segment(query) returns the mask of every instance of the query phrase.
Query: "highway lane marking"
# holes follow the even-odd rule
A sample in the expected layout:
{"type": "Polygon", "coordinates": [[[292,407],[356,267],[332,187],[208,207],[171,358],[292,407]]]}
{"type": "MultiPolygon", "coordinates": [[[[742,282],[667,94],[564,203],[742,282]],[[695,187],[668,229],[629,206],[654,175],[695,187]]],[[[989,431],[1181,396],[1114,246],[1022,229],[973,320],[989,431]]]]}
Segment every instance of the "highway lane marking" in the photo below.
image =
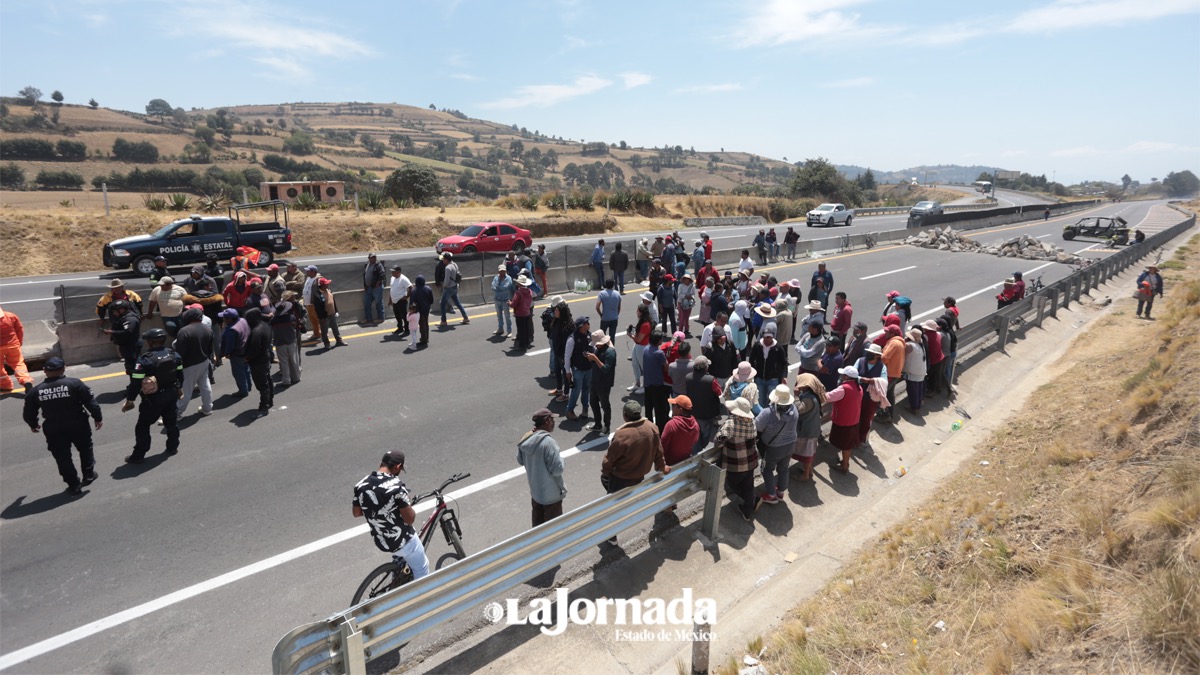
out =
{"type": "Polygon", "coordinates": [[[524,356],[536,356],[549,353],[552,350],[549,348],[545,348],[537,350],[528,352],[524,356]]]}
{"type": "Polygon", "coordinates": [[[58,296],[54,296],[50,297],[21,300],[0,300],[0,305],[9,305],[33,302],[40,302],[50,300],[58,300],[58,296]]]}
{"type": "Polygon", "coordinates": [[[906,267],[881,273],[859,278],[859,280],[867,280],[876,278],[884,276],[917,268],[916,264],[912,266],[906,267]]]}
{"type": "Polygon", "coordinates": [[[1100,243],[1096,243],[1079,250],[1074,253],[1077,255],[1084,252],[1085,252],[1094,248],[1100,245],[1100,243]]]}
{"type": "MultiPolygon", "coordinates": [[[[136,619],[259,573],[368,533],[369,525],[362,524],[256,562],[111,615],[4,655],[0,655],[0,670],[4,670],[136,619]]],[[[523,475],[526,470],[522,467],[518,467],[445,495],[447,500],[459,499],[523,475]]],[[[612,436],[608,435],[587,442],[561,452],[561,457],[565,459],[607,442],[612,436]]],[[[433,509],[434,501],[428,500],[413,507],[418,514],[433,509]]]]}
{"type": "Polygon", "coordinates": [[[1051,236],[1053,236],[1054,233],[1050,233],[1046,234],[1040,235],[1034,238],[1043,238],[1051,236]]]}

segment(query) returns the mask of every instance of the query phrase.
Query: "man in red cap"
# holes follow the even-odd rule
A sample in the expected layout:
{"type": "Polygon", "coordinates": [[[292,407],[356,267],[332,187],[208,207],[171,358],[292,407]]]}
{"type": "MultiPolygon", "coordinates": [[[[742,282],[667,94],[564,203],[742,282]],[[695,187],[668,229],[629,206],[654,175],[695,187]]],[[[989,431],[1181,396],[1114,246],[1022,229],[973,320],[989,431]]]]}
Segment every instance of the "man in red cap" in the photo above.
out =
{"type": "Polygon", "coordinates": [[[672,417],[668,420],[661,435],[664,459],[667,465],[675,465],[688,459],[691,455],[691,451],[699,439],[700,433],[699,424],[692,415],[692,402],[689,396],[681,395],[667,400],[671,406],[672,417]]]}

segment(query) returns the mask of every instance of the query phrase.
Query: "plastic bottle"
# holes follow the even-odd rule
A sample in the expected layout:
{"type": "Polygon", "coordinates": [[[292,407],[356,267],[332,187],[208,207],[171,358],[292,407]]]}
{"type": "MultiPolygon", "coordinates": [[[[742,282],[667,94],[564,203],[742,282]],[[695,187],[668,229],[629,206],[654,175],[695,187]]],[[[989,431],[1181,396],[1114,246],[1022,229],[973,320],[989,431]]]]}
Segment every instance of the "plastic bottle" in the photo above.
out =
{"type": "Polygon", "coordinates": [[[957,431],[961,429],[964,425],[961,419],[952,423],[951,427],[951,431],[957,431]]]}
{"type": "Polygon", "coordinates": [[[902,465],[893,472],[893,477],[898,478],[903,477],[907,472],[906,467],[902,465]]]}

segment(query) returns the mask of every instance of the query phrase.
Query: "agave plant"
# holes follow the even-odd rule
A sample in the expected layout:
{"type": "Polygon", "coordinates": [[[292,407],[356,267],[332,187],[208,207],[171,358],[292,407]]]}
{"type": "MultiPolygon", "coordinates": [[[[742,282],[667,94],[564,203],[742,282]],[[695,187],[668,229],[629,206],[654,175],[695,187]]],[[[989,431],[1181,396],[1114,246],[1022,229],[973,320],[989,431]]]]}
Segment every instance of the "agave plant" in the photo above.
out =
{"type": "Polygon", "coordinates": [[[312,210],[318,206],[318,200],[311,192],[302,192],[296,199],[293,205],[297,210],[312,210]]]}
{"type": "Polygon", "coordinates": [[[184,193],[173,193],[168,196],[169,208],[174,211],[186,211],[192,209],[192,200],[191,196],[184,193]]]}
{"type": "Polygon", "coordinates": [[[167,200],[162,197],[153,194],[150,194],[143,196],[142,201],[146,209],[153,211],[164,211],[168,205],[167,200]]]}
{"type": "Polygon", "coordinates": [[[199,199],[199,204],[200,208],[203,212],[210,213],[218,211],[227,207],[232,202],[222,189],[211,195],[202,195],[199,199]]]}
{"type": "Polygon", "coordinates": [[[390,205],[391,201],[389,197],[381,191],[372,189],[367,189],[359,192],[359,201],[361,206],[370,210],[378,210],[386,208],[390,205]]]}

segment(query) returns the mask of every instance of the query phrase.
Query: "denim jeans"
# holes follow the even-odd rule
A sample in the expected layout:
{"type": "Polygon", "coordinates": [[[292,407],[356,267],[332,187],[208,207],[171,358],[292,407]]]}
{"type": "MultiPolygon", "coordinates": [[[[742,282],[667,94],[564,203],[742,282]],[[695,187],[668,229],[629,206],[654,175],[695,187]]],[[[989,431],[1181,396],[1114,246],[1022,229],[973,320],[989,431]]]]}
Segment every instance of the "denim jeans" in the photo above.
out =
{"type": "Polygon", "coordinates": [[[429,561],[419,536],[414,535],[397,550],[393,552],[393,559],[398,563],[402,562],[406,563],[412,571],[414,580],[429,575],[429,561]]]}
{"type": "Polygon", "coordinates": [[[645,260],[636,260],[639,277],[644,280],[648,278],[649,261],[645,260]]]}
{"type": "Polygon", "coordinates": [[[616,329],[620,319],[614,319],[612,320],[601,320],[600,325],[600,330],[603,331],[609,335],[611,341],[616,342],[616,329]]]}
{"type": "Polygon", "coordinates": [[[511,333],[513,326],[511,310],[506,300],[498,300],[493,302],[496,310],[497,326],[497,332],[511,333]]]}
{"type": "Polygon", "coordinates": [[[705,449],[712,440],[718,428],[720,418],[704,419],[696,418],[700,433],[698,438],[692,449],[691,454],[696,455],[705,449]]]}
{"type": "Polygon", "coordinates": [[[598,290],[604,288],[605,276],[604,267],[603,263],[593,263],[593,267],[596,273],[597,283],[595,287],[598,290]]]}
{"type": "Polygon", "coordinates": [[[761,467],[766,493],[772,493],[778,496],[783,496],[788,489],[789,469],[793,444],[782,446],[769,446],[762,456],[761,467]]]}
{"type": "MultiPolygon", "coordinates": [[[[229,357],[230,368],[239,394],[248,394],[252,385],[249,366],[242,356],[234,355],[229,357]]],[[[186,395],[191,392],[185,392],[186,395]]]]}
{"type": "Polygon", "coordinates": [[[617,271],[614,270],[613,273],[615,282],[615,286],[619,292],[624,293],[625,281],[625,270],[617,271]]]}
{"type": "Polygon", "coordinates": [[[363,290],[363,321],[366,322],[372,321],[373,314],[379,322],[384,320],[382,295],[383,287],[374,287],[363,290]]]}
{"type": "Polygon", "coordinates": [[[567,409],[573,412],[577,401],[581,398],[582,408],[582,414],[586,415],[588,411],[591,386],[592,373],[591,369],[584,370],[576,369],[572,369],[573,383],[569,398],[567,409]]]}
{"type": "Polygon", "coordinates": [[[442,294],[440,304],[440,311],[441,319],[444,323],[447,318],[447,311],[451,304],[457,307],[464,320],[468,319],[467,313],[458,298],[458,287],[452,288],[444,288],[442,294]]]}
{"type": "Polygon", "coordinates": [[[796,253],[796,243],[787,243],[787,259],[795,259],[796,253]]]}
{"type": "Polygon", "coordinates": [[[764,408],[770,405],[769,398],[770,393],[780,384],[780,380],[776,379],[765,379],[757,376],[754,381],[758,389],[759,399],[759,405],[764,408]]]}

